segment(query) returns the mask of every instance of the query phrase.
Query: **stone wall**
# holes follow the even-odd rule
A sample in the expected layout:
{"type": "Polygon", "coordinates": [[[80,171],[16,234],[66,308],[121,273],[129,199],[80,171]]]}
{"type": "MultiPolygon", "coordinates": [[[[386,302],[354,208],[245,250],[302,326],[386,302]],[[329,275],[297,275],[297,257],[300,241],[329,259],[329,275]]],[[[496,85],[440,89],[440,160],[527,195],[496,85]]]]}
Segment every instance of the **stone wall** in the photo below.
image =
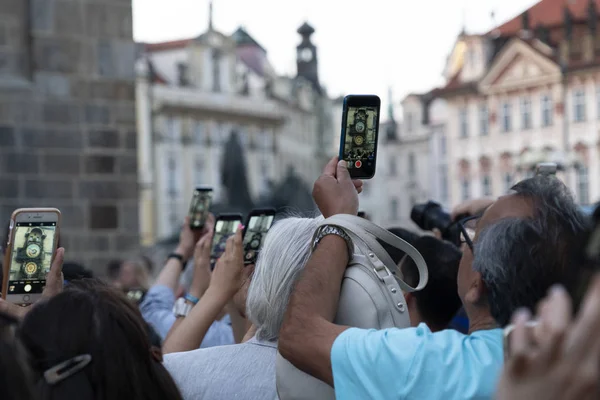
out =
{"type": "Polygon", "coordinates": [[[125,255],[138,247],[138,205],[134,71],[135,47],[132,37],[132,17],[131,0],[0,0],[0,224],[7,222],[12,211],[19,207],[58,207],[63,215],[61,245],[65,247],[68,260],[81,262],[103,276],[108,259],[125,255]]]}

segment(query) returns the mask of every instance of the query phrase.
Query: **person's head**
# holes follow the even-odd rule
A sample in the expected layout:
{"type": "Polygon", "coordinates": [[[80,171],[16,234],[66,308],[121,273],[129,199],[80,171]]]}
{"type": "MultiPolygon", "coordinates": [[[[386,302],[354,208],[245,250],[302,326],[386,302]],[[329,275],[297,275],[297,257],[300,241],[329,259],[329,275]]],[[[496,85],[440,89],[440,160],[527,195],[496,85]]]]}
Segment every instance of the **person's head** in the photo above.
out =
{"type": "Polygon", "coordinates": [[[62,269],[63,274],[65,282],[71,282],[76,280],[85,279],[89,279],[93,278],[93,273],[82,265],[77,263],[69,262],[64,262],[62,269]]]}
{"type": "Polygon", "coordinates": [[[2,394],[2,398],[25,400],[30,400],[34,399],[31,387],[31,378],[29,369],[27,365],[27,359],[25,351],[13,333],[18,323],[17,319],[0,312],[0,390],[2,394]]]}
{"type": "Polygon", "coordinates": [[[118,280],[120,273],[121,267],[123,263],[123,260],[113,260],[108,263],[106,273],[107,273],[107,277],[110,283],[116,285],[117,285],[118,280]]]}
{"type": "MultiPolygon", "coordinates": [[[[416,239],[412,244],[423,257],[428,268],[429,278],[426,287],[420,291],[404,294],[408,308],[412,327],[422,322],[426,323],[432,331],[438,331],[446,328],[462,304],[457,293],[457,277],[459,265],[462,254],[458,248],[449,242],[442,241],[432,236],[423,236],[416,239]]],[[[408,256],[400,263],[403,279],[407,284],[413,287],[417,286],[419,279],[419,273],[416,265],[412,259],[408,256]]]]}
{"type": "Polygon", "coordinates": [[[148,290],[150,285],[150,280],[147,268],[143,263],[137,260],[127,260],[121,264],[117,280],[120,287],[126,290],[134,288],[140,288],[148,290]]]}
{"type": "Polygon", "coordinates": [[[291,293],[295,283],[311,254],[312,237],[323,217],[313,219],[305,218],[289,218],[283,219],[274,224],[267,234],[263,247],[260,252],[248,290],[246,310],[249,318],[257,330],[256,336],[260,340],[272,341],[277,340],[291,293]]]}
{"type": "Polygon", "coordinates": [[[64,291],[45,302],[40,302],[27,314],[16,333],[28,352],[36,389],[41,399],[115,399],[119,398],[134,399],[182,399],[174,382],[158,358],[154,355],[146,326],[137,307],[117,290],[94,280],[80,280],[66,287],[64,291]],[[44,373],[68,361],[77,361],[82,368],[68,377],[69,366],[58,374],[65,377],[54,384],[49,384],[44,373]]]}
{"type": "MultiPolygon", "coordinates": [[[[514,185],[511,193],[500,198],[490,206],[476,222],[473,248],[463,244],[463,252],[458,275],[458,292],[468,314],[488,314],[501,326],[506,325],[515,309],[522,307],[533,309],[554,283],[569,285],[579,269],[580,236],[587,230],[588,220],[579,210],[566,186],[555,177],[538,175],[514,185]]],[[[471,320],[474,315],[468,315],[471,320]]]]}

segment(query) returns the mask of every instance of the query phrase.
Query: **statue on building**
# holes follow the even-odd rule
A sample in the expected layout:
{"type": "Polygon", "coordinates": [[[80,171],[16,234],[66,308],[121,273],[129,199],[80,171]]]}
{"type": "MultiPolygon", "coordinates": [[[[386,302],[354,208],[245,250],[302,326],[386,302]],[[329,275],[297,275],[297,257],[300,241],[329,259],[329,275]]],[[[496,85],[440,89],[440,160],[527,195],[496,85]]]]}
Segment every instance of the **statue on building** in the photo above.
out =
{"type": "Polygon", "coordinates": [[[259,201],[260,206],[266,206],[273,207],[280,212],[300,213],[301,215],[314,216],[316,206],[312,198],[311,190],[307,185],[295,172],[294,167],[289,165],[285,177],[279,182],[272,185],[270,193],[259,201]]]}
{"type": "Polygon", "coordinates": [[[221,182],[226,193],[225,204],[234,211],[246,212],[252,209],[253,203],[249,190],[246,172],[246,163],[244,151],[240,142],[239,135],[236,131],[232,131],[230,137],[224,146],[221,167],[221,182]]]}

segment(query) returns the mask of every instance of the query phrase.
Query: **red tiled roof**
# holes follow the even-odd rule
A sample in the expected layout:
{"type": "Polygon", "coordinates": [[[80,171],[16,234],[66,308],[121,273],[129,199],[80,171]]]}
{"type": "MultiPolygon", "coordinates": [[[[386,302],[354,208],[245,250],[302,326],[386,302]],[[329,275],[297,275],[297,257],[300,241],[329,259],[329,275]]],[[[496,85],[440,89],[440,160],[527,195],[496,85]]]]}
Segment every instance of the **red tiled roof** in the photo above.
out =
{"type": "MultiPolygon", "coordinates": [[[[568,6],[571,13],[574,19],[582,19],[587,18],[587,11],[590,0],[542,0],[528,9],[530,25],[533,28],[540,24],[551,26],[561,25],[563,21],[564,11],[564,7],[568,6]]],[[[497,31],[502,35],[508,36],[517,34],[522,28],[521,14],[499,26],[489,33],[497,31]]],[[[599,10],[600,8],[600,0],[594,0],[599,10]]]]}
{"type": "Polygon", "coordinates": [[[180,40],[170,41],[165,42],[153,43],[146,43],[145,46],[146,51],[151,52],[164,51],[169,50],[173,50],[182,48],[188,45],[193,39],[184,39],[180,40]]]}

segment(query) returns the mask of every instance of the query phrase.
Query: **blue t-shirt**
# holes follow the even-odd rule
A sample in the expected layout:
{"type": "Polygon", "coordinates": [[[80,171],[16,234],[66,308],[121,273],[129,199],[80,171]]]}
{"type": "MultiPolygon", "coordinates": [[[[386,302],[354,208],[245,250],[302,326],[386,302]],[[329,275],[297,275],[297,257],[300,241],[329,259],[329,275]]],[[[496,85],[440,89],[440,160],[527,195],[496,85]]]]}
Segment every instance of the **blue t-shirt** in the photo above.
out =
{"type": "Polygon", "coordinates": [[[339,335],[332,346],[331,358],[336,398],[341,400],[356,399],[425,399],[429,400],[488,399],[493,398],[503,363],[503,336],[501,329],[477,331],[470,335],[465,335],[453,330],[446,330],[434,333],[424,324],[420,324],[417,328],[370,330],[351,328],[339,335]]]}

